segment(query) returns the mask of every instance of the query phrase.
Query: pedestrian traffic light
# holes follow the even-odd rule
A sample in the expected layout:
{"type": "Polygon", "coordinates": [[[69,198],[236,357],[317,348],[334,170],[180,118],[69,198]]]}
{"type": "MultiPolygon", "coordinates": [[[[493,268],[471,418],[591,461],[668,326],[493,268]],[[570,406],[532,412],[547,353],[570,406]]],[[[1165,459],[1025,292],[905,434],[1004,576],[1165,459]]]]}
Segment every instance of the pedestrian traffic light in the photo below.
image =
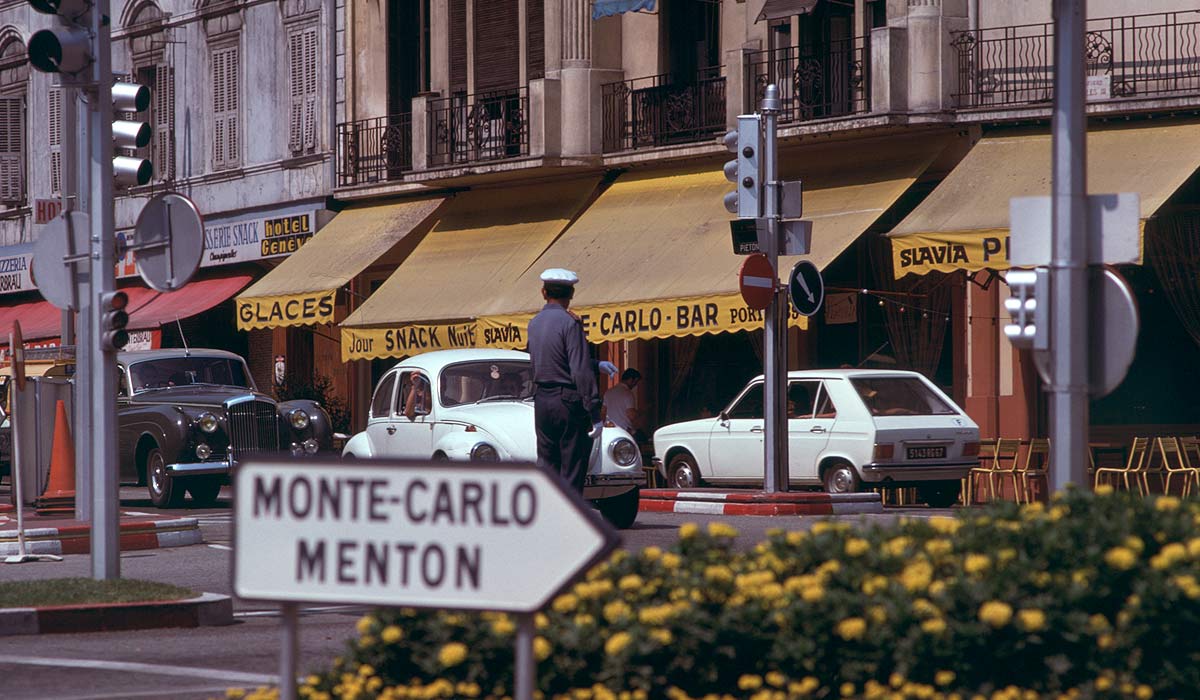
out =
{"type": "Polygon", "coordinates": [[[93,63],[95,52],[91,33],[88,29],[89,13],[94,5],[88,0],[28,0],[31,8],[40,13],[56,16],[59,26],[33,32],[27,44],[27,53],[30,64],[38,71],[61,74],[63,84],[82,84],[91,82],[92,77],[87,70],[93,63]]]}
{"type": "Polygon", "coordinates": [[[761,216],[761,171],[762,134],[759,115],[738,115],[738,128],[727,132],[724,137],[724,143],[728,149],[736,154],[736,159],[724,164],[725,177],[736,184],[736,190],[725,195],[724,201],[726,209],[740,218],[757,218],[761,216]]]}
{"type": "Polygon", "coordinates": [[[1013,346],[1022,349],[1044,350],[1049,348],[1048,309],[1049,295],[1048,270],[1042,266],[1031,270],[1010,270],[1005,277],[1012,295],[1003,303],[1012,321],[1004,327],[1004,333],[1013,346]]]}
{"type": "Polygon", "coordinates": [[[128,314],[125,310],[128,304],[128,297],[126,293],[119,291],[102,293],[100,297],[101,339],[101,349],[106,352],[116,352],[122,349],[129,341],[129,335],[126,329],[129,319],[128,314]]]}
{"type": "MultiPolygon", "coordinates": [[[[143,158],[118,154],[113,157],[113,171],[115,184],[122,187],[140,186],[148,183],[153,175],[153,166],[150,160],[143,158]]],[[[116,82],[112,89],[113,112],[136,114],[145,111],[149,108],[151,97],[150,89],[143,85],[132,83],[116,82]]],[[[149,144],[152,136],[152,128],[148,122],[131,120],[115,119],[112,125],[114,148],[131,150],[143,148],[149,144]]]]}

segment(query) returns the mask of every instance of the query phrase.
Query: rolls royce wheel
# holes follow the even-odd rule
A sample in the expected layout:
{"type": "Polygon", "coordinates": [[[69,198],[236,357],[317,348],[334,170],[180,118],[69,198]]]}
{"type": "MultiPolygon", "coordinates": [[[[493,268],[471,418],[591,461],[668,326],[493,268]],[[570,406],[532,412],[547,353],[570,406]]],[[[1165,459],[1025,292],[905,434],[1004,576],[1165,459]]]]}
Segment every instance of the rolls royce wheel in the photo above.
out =
{"type": "Polygon", "coordinates": [[[839,461],[829,466],[824,473],[823,482],[827,493],[836,494],[858,492],[860,480],[853,466],[847,462],[839,461]]]}
{"type": "Polygon", "coordinates": [[[957,480],[934,482],[920,486],[918,490],[918,498],[932,508],[948,508],[957,503],[961,489],[961,482],[957,480]]]}
{"type": "Polygon", "coordinates": [[[221,479],[213,477],[197,477],[190,480],[187,486],[187,490],[191,495],[194,507],[210,507],[217,501],[221,485],[221,479]]]}
{"type": "Polygon", "coordinates": [[[184,495],[184,488],[166,472],[166,462],[161,449],[156,446],[147,453],[146,462],[146,477],[150,501],[158,508],[170,508],[179,507],[182,503],[184,495]]]}
{"type": "Polygon", "coordinates": [[[682,489],[694,488],[700,486],[701,482],[700,474],[694,458],[689,453],[679,453],[670,460],[667,471],[669,488],[682,489]]]}
{"type": "Polygon", "coordinates": [[[600,500],[596,502],[601,514],[618,529],[626,529],[632,526],[638,514],[640,488],[636,486],[630,490],[618,495],[600,500]]]}

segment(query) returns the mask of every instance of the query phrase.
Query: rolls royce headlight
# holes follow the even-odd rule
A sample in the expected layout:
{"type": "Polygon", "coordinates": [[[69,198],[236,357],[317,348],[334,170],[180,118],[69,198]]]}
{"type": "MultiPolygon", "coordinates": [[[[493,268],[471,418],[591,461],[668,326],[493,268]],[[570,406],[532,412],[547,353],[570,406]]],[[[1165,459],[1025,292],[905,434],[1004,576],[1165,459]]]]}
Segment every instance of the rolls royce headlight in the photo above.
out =
{"type": "Polygon", "coordinates": [[[500,461],[500,457],[498,452],[495,447],[487,443],[478,443],[471,449],[470,457],[472,461],[500,461]]]}
{"type": "Polygon", "coordinates": [[[634,465],[639,458],[640,454],[637,445],[632,441],[627,438],[621,437],[614,440],[610,445],[610,454],[614,462],[618,465],[624,467],[628,467],[634,465]]]}
{"type": "Polygon", "coordinates": [[[211,447],[204,443],[201,443],[196,446],[195,450],[197,457],[201,460],[206,460],[212,455],[212,451],[211,447]]]}
{"type": "Polygon", "coordinates": [[[302,409],[294,409],[289,414],[288,418],[293,429],[298,430],[304,430],[310,425],[310,417],[308,413],[302,409]]]}
{"type": "Polygon", "coordinates": [[[203,412],[196,418],[196,423],[203,432],[212,434],[218,427],[218,419],[212,414],[207,412],[203,412]]]}

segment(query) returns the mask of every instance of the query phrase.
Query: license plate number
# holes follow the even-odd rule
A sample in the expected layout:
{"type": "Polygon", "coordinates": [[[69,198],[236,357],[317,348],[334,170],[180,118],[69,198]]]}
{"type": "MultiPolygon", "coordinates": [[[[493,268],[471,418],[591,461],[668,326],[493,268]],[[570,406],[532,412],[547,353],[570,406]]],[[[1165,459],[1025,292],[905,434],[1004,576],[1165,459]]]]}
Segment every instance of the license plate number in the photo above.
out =
{"type": "Polygon", "coordinates": [[[946,454],[946,446],[921,446],[917,447],[907,447],[907,459],[912,460],[935,459],[945,458],[946,454]]]}

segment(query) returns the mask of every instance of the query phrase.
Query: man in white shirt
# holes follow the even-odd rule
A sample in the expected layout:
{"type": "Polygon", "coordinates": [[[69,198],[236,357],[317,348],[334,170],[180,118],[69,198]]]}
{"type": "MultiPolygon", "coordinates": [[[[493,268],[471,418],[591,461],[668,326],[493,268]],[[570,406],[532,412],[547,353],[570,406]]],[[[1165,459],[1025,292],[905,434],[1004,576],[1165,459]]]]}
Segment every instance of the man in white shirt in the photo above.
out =
{"type": "Polygon", "coordinates": [[[603,399],[603,404],[606,419],[629,432],[632,436],[635,432],[634,421],[637,413],[635,398],[632,390],[636,387],[641,377],[640,372],[632,368],[628,368],[623,372],[619,383],[605,392],[603,399]]]}

